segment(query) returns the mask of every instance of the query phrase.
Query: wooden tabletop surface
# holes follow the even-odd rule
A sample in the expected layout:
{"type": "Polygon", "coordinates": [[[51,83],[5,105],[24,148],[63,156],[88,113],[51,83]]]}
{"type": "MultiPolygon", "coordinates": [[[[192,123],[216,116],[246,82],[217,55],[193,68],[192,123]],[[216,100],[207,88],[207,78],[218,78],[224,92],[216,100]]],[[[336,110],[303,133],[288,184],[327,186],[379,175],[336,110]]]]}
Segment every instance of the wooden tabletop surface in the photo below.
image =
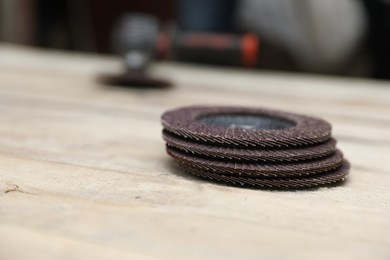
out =
{"type": "Polygon", "coordinates": [[[4,45],[0,45],[0,259],[261,259],[390,259],[390,82],[240,70],[168,63],[157,65],[151,69],[154,75],[168,77],[176,86],[167,90],[145,90],[112,88],[99,85],[95,79],[99,73],[119,71],[120,62],[113,57],[55,52],[4,45]],[[167,156],[161,136],[160,115],[167,109],[192,104],[213,104],[263,106],[319,116],[332,123],[334,136],[338,139],[338,146],[353,165],[348,181],[342,186],[308,191],[288,192],[242,189],[209,183],[186,175],[167,156]]]}

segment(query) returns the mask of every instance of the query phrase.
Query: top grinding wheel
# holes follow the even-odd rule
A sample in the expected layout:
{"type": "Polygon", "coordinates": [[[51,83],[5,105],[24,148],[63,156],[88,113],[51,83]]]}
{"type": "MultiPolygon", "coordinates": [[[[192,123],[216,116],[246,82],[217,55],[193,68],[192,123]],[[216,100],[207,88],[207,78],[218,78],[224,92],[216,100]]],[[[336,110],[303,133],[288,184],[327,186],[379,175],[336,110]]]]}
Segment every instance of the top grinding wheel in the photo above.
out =
{"type": "Polygon", "coordinates": [[[349,171],[350,165],[343,157],[342,153],[336,149],[336,140],[331,137],[331,125],[322,119],[285,112],[261,108],[235,107],[214,107],[194,106],[168,111],[162,115],[163,133],[164,139],[167,143],[167,151],[185,171],[199,177],[232,185],[250,186],[260,188],[291,189],[318,187],[341,182],[346,178],[349,171]]]}
{"type": "Polygon", "coordinates": [[[306,145],[322,142],[328,140],[331,134],[331,125],[325,121],[320,119],[281,111],[259,108],[231,107],[199,107],[187,107],[166,112],[162,117],[162,123],[166,131],[181,137],[195,140],[199,142],[210,143],[215,143],[223,145],[263,147],[284,147],[306,145]]]}

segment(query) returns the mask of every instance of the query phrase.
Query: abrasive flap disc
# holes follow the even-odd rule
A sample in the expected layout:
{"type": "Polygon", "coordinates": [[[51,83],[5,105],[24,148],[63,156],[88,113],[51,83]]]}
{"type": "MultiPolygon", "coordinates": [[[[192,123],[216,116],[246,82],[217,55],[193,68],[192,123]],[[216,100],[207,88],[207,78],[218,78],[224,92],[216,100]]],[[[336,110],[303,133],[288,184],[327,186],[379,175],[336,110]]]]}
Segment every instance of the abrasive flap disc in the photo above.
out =
{"type": "Polygon", "coordinates": [[[238,186],[247,186],[257,188],[286,189],[312,188],[340,183],[346,179],[350,166],[336,146],[336,140],[331,137],[331,125],[322,119],[291,113],[261,108],[233,107],[217,107],[191,106],[168,111],[162,115],[163,137],[166,142],[167,153],[172,157],[185,172],[212,181],[238,186]]]}

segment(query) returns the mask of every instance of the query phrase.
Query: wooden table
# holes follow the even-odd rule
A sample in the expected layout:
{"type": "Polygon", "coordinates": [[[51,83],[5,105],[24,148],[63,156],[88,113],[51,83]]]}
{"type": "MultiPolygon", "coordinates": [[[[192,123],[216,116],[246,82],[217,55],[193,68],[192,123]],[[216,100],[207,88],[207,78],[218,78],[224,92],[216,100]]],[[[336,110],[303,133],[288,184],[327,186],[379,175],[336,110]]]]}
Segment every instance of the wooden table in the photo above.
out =
{"type": "Polygon", "coordinates": [[[176,86],[169,90],[145,90],[110,88],[99,85],[94,79],[98,73],[118,70],[120,63],[116,58],[38,50],[2,45],[0,53],[0,259],[103,259],[182,258],[201,259],[210,258],[233,259],[285,258],[348,259],[390,259],[390,82],[214,68],[168,63],[155,66],[151,72],[171,78],[176,86]],[[161,136],[160,115],[167,109],[190,104],[219,104],[264,106],[320,116],[332,123],[334,136],[339,140],[339,146],[353,166],[348,182],[343,186],[312,191],[287,192],[267,191],[235,188],[210,183],[190,177],[180,171],[166,154],[161,136]]]}

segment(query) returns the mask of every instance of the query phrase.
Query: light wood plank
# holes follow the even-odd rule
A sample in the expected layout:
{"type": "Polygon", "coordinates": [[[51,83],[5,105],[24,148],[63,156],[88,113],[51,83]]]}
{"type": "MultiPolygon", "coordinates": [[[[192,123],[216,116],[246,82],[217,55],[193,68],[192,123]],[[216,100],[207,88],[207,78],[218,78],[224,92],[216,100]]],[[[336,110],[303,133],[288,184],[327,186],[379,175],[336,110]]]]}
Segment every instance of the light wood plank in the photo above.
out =
{"type": "Polygon", "coordinates": [[[197,259],[201,258],[248,259],[269,258],[314,259],[390,259],[390,161],[390,90],[388,82],[215,68],[165,63],[155,66],[152,72],[172,79],[177,85],[169,90],[128,90],[103,87],[94,80],[100,71],[118,71],[120,63],[116,58],[55,52],[0,45],[0,259],[27,259],[32,257],[42,259],[113,259],[162,259],[197,259]],[[161,136],[160,115],[166,110],[174,107],[198,103],[266,106],[319,116],[331,122],[340,147],[353,166],[348,182],[343,186],[312,191],[280,192],[233,188],[205,182],[186,175],[166,156],[161,136]]]}

